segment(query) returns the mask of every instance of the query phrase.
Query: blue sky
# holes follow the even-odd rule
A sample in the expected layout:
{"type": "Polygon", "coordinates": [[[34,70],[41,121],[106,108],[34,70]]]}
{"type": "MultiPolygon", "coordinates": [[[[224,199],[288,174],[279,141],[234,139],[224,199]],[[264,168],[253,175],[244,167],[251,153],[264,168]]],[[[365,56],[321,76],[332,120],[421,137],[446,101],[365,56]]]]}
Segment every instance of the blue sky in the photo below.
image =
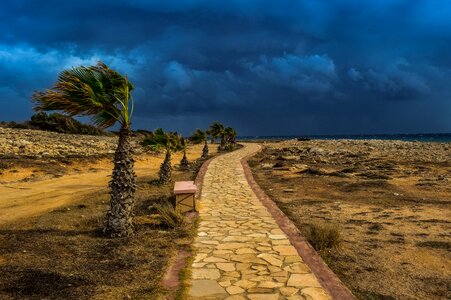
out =
{"type": "Polygon", "coordinates": [[[17,0],[0,3],[0,120],[26,120],[32,113],[30,98],[32,92],[50,87],[61,70],[74,66],[94,64],[102,60],[130,78],[135,85],[136,112],[133,127],[151,129],[159,127],[188,134],[197,127],[201,128],[216,120],[235,127],[241,135],[389,133],[451,132],[451,0],[310,0],[298,1],[288,0],[266,1],[262,0],[194,1],[113,1],[54,1],[35,1],[17,0]]]}

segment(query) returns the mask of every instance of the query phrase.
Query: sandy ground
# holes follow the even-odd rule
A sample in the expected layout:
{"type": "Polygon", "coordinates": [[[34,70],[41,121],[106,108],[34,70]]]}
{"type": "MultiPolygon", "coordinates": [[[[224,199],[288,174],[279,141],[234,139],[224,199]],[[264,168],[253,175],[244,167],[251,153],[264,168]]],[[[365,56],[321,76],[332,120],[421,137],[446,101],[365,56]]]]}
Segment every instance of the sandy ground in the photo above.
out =
{"type": "Polygon", "coordinates": [[[451,144],[363,141],[312,141],[294,142],[267,144],[266,150],[250,161],[257,182],[302,231],[312,224],[330,224],[340,231],[342,238],[341,246],[320,253],[329,265],[347,286],[361,299],[451,299],[451,273],[451,144]]]}
{"type": "MultiPolygon", "coordinates": [[[[22,167],[18,165],[10,165],[9,169],[4,170],[0,176],[0,225],[28,217],[39,215],[55,208],[75,201],[90,193],[101,190],[107,191],[108,183],[113,165],[110,159],[103,158],[98,160],[94,159],[90,161],[82,160],[71,161],[62,168],[61,163],[56,161],[52,163],[29,167],[22,167]],[[49,170],[53,168],[62,169],[61,173],[55,174],[49,170]]],[[[160,165],[164,158],[164,154],[153,154],[143,153],[136,156],[135,170],[138,177],[151,176],[156,177],[160,165]]],[[[187,152],[188,159],[192,160],[200,157],[203,145],[196,145],[189,148],[187,152]]],[[[182,153],[176,153],[171,156],[173,164],[179,163],[182,153]]],[[[213,153],[215,146],[210,148],[213,153]]]]}
{"type": "MultiPolygon", "coordinates": [[[[136,164],[137,184],[134,213],[135,236],[125,239],[112,239],[103,237],[102,230],[109,202],[108,183],[113,166],[112,159],[117,142],[117,137],[99,137],[59,134],[32,130],[0,130],[0,299],[165,299],[161,279],[168,264],[177,251],[188,251],[194,231],[193,223],[186,222],[175,228],[166,225],[158,214],[155,205],[173,201],[172,183],[165,185],[155,184],[160,166],[164,158],[164,153],[147,152],[140,145],[140,137],[133,137],[136,164]]],[[[172,159],[174,181],[192,180],[201,161],[182,171],[178,166],[183,153],[174,153],[172,159]]],[[[203,145],[190,145],[187,151],[188,160],[193,161],[200,157],[203,145]]],[[[217,145],[210,145],[210,153],[215,154],[217,145]]]]}
{"type": "MultiPolygon", "coordinates": [[[[178,251],[188,251],[195,232],[193,222],[186,222],[175,228],[167,225],[157,212],[155,205],[173,201],[172,184],[162,185],[153,182],[157,177],[158,165],[162,160],[161,156],[148,158],[139,155],[143,171],[138,171],[134,213],[135,235],[129,238],[121,239],[106,238],[102,233],[109,200],[106,185],[110,164],[91,161],[89,165],[106,169],[98,171],[80,172],[76,175],[72,174],[73,170],[66,169],[67,175],[56,177],[52,184],[52,180],[33,178],[34,182],[19,183],[21,186],[34,187],[29,190],[30,198],[13,198],[24,204],[8,210],[17,217],[16,212],[23,208],[27,216],[23,218],[15,218],[8,223],[0,224],[0,299],[75,299],[80,300],[102,299],[166,299],[164,288],[161,284],[161,279],[169,263],[178,251]],[[40,184],[51,187],[54,198],[48,198],[44,192],[41,199],[33,200],[33,193],[40,184]],[[36,210],[35,201],[40,201],[44,205],[36,210]],[[146,171],[147,164],[153,171],[146,171]],[[83,180],[83,186],[76,179],[83,180]],[[54,205],[59,207],[49,208],[54,205]]],[[[173,178],[176,181],[193,179],[200,161],[184,171],[174,167],[173,178]]],[[[75,161],[71,163],[79,169],[85,163],[75,161]]],[[[200,154],[195,151],[187,154],[194,159],[200,154]]]]}

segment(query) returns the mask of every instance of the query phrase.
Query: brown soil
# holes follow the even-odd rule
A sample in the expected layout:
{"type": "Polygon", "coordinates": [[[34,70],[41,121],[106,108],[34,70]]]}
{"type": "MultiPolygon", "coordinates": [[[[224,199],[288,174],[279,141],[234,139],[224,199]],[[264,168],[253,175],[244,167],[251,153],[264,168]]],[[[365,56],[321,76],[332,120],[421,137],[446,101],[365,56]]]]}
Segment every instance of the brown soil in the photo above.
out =
{"type": "Polygon", "coordinates": [[[450,144],[416,143],[389,141],[311,141],[291,142],[266,144],[266,149],[249,161],[257,182],[298,227],[304,233],[310,224],[332,224],[341,231],[342,241],[338,248],[328,249],[320,252],[326,262],[359,299],[451,299],[451,185],[449,181],[451,177],[450,144]]]}
{"type": "MultiPolygon", "coordinates": [[[[177,250],[188,249],[193,228],[192,224],[187,224],[182,228],[174,230],[165,227],[150,215],[156,212],[152,205],[160,201],[169,201],[172,193],[172,185],[160,186],[155,184],[159,166],[164,159],[163,154],[142,153],[137,156],[136,171],[138,178],[138,190],[136,196],[136,235],[129,239],[106,239],[101,233],[105,212],[108,207],[107,183],[112,169],[111,157],[65,158],[64,163],[60,160],[46,162],[38,158],[15,157],[3,167],[0,188],[0,299],[136,299],[161,299],[165,293],[160,284],[166,265],[177,250]],[[37,175],[31,180],[24,180],[31,169],[37,175]],[[56,177],[53,173],[55,169],[62,170],[56,177]]],[[[174,180],[192,180],[196,172],[196,168],[184,171],[174,171],[174,180]]],[[[202,145],[197,145],[188,149],[188,159],[192,161],[200,156],[202,145]]],[[[180,160],[182,154],[175,154],[172,161],[175,166],[180,160]]]]}

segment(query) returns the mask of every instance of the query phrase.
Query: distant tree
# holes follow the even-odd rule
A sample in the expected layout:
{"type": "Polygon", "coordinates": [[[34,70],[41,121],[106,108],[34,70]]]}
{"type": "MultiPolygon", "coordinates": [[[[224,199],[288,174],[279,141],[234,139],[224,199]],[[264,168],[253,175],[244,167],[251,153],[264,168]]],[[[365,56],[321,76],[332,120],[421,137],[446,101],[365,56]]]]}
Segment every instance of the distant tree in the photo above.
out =
{"type": "Polygon", "coordinates": [[[133,234],[133,218],[134,196],[136,186],[134,168],[133,152],[130,141],[131,137],[131,132],[130,128],[133,111],[133,100],[130,94],[134,87],[127,77],[122,76],[101,61],[96,65],[87,67],[83,66],[73,68],[60,73],[56,82],[52,88],[42,92],[35,92],[32,97],[36,111],[60,111],[70,116],[91,116],[93,123],[101,128],[106,128],[118,123],[120,124],[118,144],[114,157],[114,167],[110,184],[110,207],[107,213],[106,224],[103,232],[111,237],[125,237],[133,234]]]}
{"type": "Polygon", "coordinates": [[[160,128],[154,131],[152,135],[147,136],[142,143],[143,146],[149,146],[151,149],[156,150],[165,149],[166,151],[165,158],[163,162],[160,167],[159,176],[159,182],[162,184],[166,184],[172,181],[172,173],[171,156],[171,152],[179,151],[183,149],[180,136],[176,133],[168,132],[166,133],[160,128]]]}

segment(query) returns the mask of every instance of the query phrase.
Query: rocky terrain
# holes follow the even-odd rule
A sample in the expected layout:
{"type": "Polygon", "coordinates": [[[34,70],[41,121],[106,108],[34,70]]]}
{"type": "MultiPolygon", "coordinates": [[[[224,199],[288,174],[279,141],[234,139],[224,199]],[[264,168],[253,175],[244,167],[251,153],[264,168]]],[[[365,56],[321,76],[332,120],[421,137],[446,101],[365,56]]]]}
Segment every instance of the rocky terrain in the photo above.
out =
{"type": "MultiPolygon", "coordinates": [[[[24,129],[13,129],[0,127],[0,183],[23,181],[31,181],[62,176],[64,174],[94,171],[99,162],[109,164],[117,146],[117,136],[100,136],[67,134],[36,130],[24,129]]],[[[135,154],[143,153],[139,137],[132,140],[134,144],[135,154]]]]}
{"type": "Polygon", "coordinates": [[[117,143],[117,137],[62,134],[51,132],[37,130],[0,128],[0,155],[9,157],[14,156],[21,156],[38,158],[75,156],[86,156],[102,154],[110,154],[114,153],[117,143]]]}
{"type": "Polygon", "coordinates": [[[341,242],[338,247],[319,251],[332,269],[360,299],[449,299],[451,282],[451,143],[431,143],[375,140],[313,140],[309,141],[289,141],[266,144],[263,151],[250,161],[256,181],[305,234],[313,226],[330,225],[341,233],[341,242]]]}

